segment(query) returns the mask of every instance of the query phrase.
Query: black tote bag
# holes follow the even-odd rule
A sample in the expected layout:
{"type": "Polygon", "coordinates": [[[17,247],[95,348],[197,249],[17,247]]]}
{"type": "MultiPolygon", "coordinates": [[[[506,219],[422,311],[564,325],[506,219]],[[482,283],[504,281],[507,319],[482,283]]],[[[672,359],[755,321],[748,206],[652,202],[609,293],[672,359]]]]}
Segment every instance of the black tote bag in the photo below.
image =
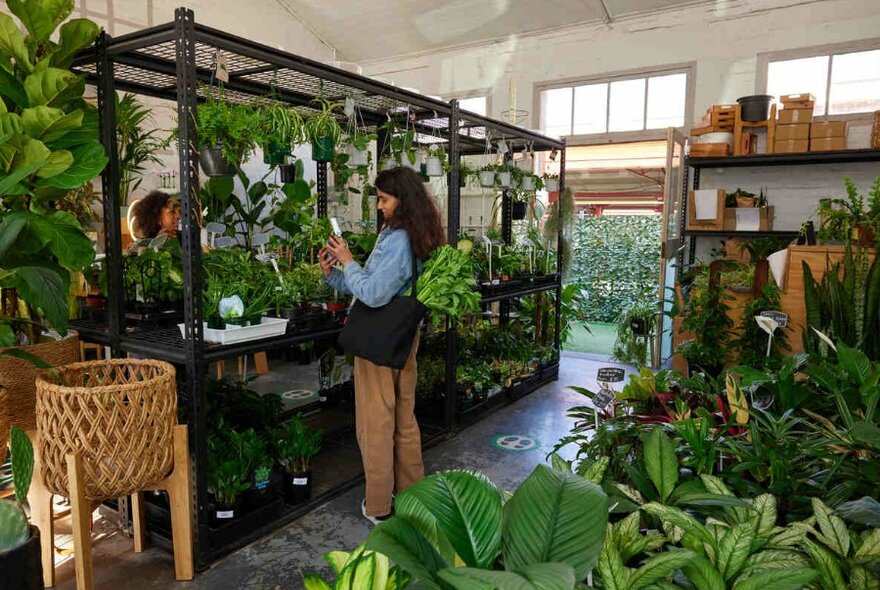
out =
{"type": "Polygon", "coordinates": [[[381,307],[369,307],[358,299],[349,311],[348,318],[339,337],[339,341],[345,351],[380,366],[384,366],[399,370],[405,366],[415,337],[426,311],[425,305],[418,301],[416,284],[418,277],[416,259],[413,252],[412,257],[412,296],[396,296],[387,304],[381,307]]]}

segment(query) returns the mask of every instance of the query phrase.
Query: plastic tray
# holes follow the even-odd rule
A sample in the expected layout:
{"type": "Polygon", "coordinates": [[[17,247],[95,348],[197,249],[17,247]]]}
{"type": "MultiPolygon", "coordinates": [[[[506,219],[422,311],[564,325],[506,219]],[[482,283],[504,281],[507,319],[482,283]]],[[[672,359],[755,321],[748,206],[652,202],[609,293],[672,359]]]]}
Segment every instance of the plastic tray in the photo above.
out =
{"type": "MultiPolygon", "coordinates": [[[[230,344],[278,336],[285,334],[289,320],[284,318],[262,317],[260,325],[242,326],[229,326],[225,329],[218,329],[210,328],[204,322],[204,341],[209,343],[230,344]]],[[[184,324],[178,324],[182,337],[184,337],[184,324]]]]}

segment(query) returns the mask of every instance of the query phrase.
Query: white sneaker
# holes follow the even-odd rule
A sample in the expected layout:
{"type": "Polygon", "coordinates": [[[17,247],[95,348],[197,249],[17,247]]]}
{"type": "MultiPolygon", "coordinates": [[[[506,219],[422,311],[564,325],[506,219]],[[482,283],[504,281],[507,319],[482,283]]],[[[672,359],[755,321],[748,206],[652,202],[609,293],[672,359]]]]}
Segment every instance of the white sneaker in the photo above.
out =
{"type": "Polygon", "coordinates": [[[377,525],[388,520],[393,516],[393,512],[388,514],[384,516],[371,516],[366,513],[366,499],[362,499],[361,506],[362,515],[374,525],[377,525]]]}

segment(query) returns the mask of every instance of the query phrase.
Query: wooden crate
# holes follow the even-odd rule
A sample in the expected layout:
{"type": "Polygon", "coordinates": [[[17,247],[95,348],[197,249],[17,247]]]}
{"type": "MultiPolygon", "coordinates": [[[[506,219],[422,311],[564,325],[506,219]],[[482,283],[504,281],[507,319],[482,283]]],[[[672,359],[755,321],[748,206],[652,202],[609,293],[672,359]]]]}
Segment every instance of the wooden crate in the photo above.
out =
{"type": "Polygon", "coordinates": [[[722,132],[729,132],[733,131],[736,115],[736,105],[712,105],[706,112],[703,118],[703,127],[711,127],[713,131],[722,132]]]}
{"type": "Polygon", "coordinates": [[[720,157],[729,156],[731,152],[730,144],[726,143],[705,143],[701,144],[690,144],[689,156],[693,158],[708,157],[720,157]]]}

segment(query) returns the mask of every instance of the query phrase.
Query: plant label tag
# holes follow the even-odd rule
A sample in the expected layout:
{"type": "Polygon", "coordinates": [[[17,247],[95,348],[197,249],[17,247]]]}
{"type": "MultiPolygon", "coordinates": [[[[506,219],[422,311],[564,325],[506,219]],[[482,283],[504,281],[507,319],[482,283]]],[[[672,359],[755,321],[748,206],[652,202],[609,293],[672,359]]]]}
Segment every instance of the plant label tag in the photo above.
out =
{"type": "Polygon", "coordinates": [[[215,77],[224,83],[229,83],[229,71],[227,57],[218,49],[215,55],[215,77]]]}
{"type": "Polygon", "coordinates": [[[294,477],[293,480],[293,485],[302,486],[308,485],[308,478],[300,478],[294,477]]]}
{"type": "Polygon", "coordinates": [[[787,326],[788,316],[786,313],[779,311],[770,310],[766,311],[761,311],[760,316],[769,318],[773,320],[777,323],[780,328],[787,326]]]}
{"type": "Polygon", "coordinates": [[[615,394],[613,390],[607,388],[603,388],[592,399],[594,407],[601,410],[606,409],[615,398],[615,394]]]}
{"type": "Polygon", "coordinates": [[[219,519],[230,519],[234,518],[234,510],[230,510],[226,511],[217,511],[216,514],[216,518],[219,519]]]}
{"type": "Polygon", "coordinates": [[[625,376],[625,372],[623,369],[614,367],[604,367],[599,369],[598,368],[597,379],[598,381],[608,383],[614,383],[623,381],[625,376]]]}

